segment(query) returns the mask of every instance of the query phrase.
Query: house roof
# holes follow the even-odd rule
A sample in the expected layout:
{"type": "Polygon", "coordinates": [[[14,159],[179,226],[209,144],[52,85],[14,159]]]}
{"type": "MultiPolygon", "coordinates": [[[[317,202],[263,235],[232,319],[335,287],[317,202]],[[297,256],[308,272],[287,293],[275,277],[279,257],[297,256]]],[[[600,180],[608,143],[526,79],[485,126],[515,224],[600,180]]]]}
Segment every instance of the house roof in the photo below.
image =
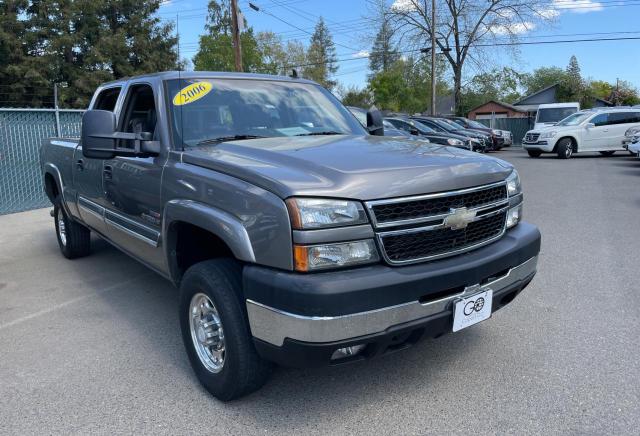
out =
{"type": "MultiPolygon", "coordinates": [[[[557,87],[561,84],[557,83],[554,84],[546,87],[538,91],[528,95],[513,104],[516,106],[524,105],[527,100],[529,100],[534,97],[544,93],[549,90],[557,87]]],[[[537,110],[537,106],[540,104],[536,104],[536,108],[537,110]]]]}
{"type": "Polygon", "coordinates": [[[513,105],[495,100],[490,100],[470,110],[469,112],[472,112],[488,104],[493,103],[506,108],[507,109],[517,112],[526,112],[526,110],[521,109],[523,108],[516,107],[513,105]]]}

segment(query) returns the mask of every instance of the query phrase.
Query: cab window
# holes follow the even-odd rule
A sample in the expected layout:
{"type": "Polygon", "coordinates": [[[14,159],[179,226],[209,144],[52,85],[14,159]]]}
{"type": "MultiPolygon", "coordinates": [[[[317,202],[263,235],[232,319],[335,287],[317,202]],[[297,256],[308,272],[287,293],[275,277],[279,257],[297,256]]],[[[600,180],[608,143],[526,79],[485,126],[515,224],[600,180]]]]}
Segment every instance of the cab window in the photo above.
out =
{"type": "Polygon", "coordinates": [[[115,87],[111,88],[108,88],[101,91],[96,99],[93,109],[97,110],[114,111],[119,95],[120,95],[121,87],[115,87]]]}
{"type": "MultiPolygon", "coordinates": [[[[151,133],[154,140],[158,140],[157,123],[157,114],[153,91],[150,85],[143,84],[130,86],[128,93],[120,126],[121,131],[132,133],[141,133],[146,132],[151,133]]],[[[124,141],[123,147],[133,147],[133,141],[124,141]]]]}
{"type": "Polygon", "coordinates": [[[601,113],[592,118],[591,123],[593,123],[596,127],[600,126],[604,126],[607,125],[608,121],[609,114],[605,113],[601,113]]]}

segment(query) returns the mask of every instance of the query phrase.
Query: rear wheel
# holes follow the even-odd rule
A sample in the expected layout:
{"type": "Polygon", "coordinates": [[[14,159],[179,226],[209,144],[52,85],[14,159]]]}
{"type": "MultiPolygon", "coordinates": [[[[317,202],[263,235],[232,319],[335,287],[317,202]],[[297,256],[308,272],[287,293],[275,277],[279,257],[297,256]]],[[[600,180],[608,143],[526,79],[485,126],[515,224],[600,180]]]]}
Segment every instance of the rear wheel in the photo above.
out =
{"type": "Polygon", "coordinates": [[[614,151],[600,151],[600,154],[604,156],[611,156],[616,152],[614,151]]]}
{"type": "Polygon", "coordinates": [[[558,158],[563,159],[567,159],[571,158],[573,151],[573,144],[570,138],[563,138],[558,142],[557,147],[557,152],[558,158]]]}
{"type": "Polygon", "coordinates": [[[248,394],[260,388],[266,381],[270,374],[271,365],[259,357],[254,346],[242,297],[241,268],[237,262],[231,259],[215,259],[198,263],[187,270],[180,286],[180,300],[179,305],[182,336],[191,364],[200,382],[212,395],[223,401],[228,401],[248,394]]]}
{"type": "Polygon", "coordinates": [[[55,200],[54,205],[54,217],[56,233],[59,246],[62,253],[66,258],[71,259],[87,256],[90,252],[90,230],[72,219],[67,215],[62,206],[62,200],[59,195],[55,200]]]}
{"type": "Polygon", "coordinates": [[[539,150],[527,150],[528,155],[533,158],[537,158],[541,156],[542,152],[539,150]]]}

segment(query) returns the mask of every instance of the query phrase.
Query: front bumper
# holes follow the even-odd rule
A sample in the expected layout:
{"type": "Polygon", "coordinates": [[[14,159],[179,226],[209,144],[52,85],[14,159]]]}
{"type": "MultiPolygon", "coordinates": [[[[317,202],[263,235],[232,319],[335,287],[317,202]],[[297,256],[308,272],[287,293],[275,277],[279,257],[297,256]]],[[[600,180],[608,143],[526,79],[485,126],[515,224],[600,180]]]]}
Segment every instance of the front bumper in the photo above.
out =
{"type": "Polygon", "coordinates": [[[527,149],[544,151],[549,152],[553,151],[554,145],[555,147],[555,142],[551,142],[546,140],[541,140],[534,142],[528,142],[523,140],[522,144],[523,148],[527,149]]]}
{"type": "Polygon", "coordinates": [[[494,311],[509,303],[535,276],[541,236],[536,228],[526,223],[521,223],[496,242],[465,254],[435,261],[402,267],[376,266],[317,274],[295,274],[253,266],[245,267],[244,284],[250,328],[258,351],[263,357],[287,366],[315,366],[346,361],[331,362],[332,353],[339,348],[360,344],[367,345],[360,357],[368,357],[407,346],[424,336],[435,337],[451,331],[453,302],[459,297],[490,289],[494,291],[494,311]]]}

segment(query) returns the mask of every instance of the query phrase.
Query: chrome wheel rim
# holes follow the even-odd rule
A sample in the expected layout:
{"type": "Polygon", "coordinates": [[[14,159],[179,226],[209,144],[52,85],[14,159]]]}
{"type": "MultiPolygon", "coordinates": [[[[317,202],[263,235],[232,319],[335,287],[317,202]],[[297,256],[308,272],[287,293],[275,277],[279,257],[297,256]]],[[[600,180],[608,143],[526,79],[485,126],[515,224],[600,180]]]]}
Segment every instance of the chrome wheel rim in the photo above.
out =
{"type": "Polygon", "coordinates": [[[570,157],[572,154],[572,145],[570,144],[566,146],[566,157],[570,157]]]}
{"type": "Polygon", "coordinates": [[[67,246],[67,241],[66,228],[63,214],[61,209],[58,209],[57,215],[58,233],[60,240],[63,246],[67,246]]]}
{"type": "Polygon", "coordinates": [[[224,365],[225,359],[225,342],[224,333],[221,320],[217,309],[209,297],[203,293],[197,293],[192,297],[189,310],[190,322],[190,331],[193,344],[199,358],[201,362],[209,372],[217,373],[221,371],[224,365]]]}

